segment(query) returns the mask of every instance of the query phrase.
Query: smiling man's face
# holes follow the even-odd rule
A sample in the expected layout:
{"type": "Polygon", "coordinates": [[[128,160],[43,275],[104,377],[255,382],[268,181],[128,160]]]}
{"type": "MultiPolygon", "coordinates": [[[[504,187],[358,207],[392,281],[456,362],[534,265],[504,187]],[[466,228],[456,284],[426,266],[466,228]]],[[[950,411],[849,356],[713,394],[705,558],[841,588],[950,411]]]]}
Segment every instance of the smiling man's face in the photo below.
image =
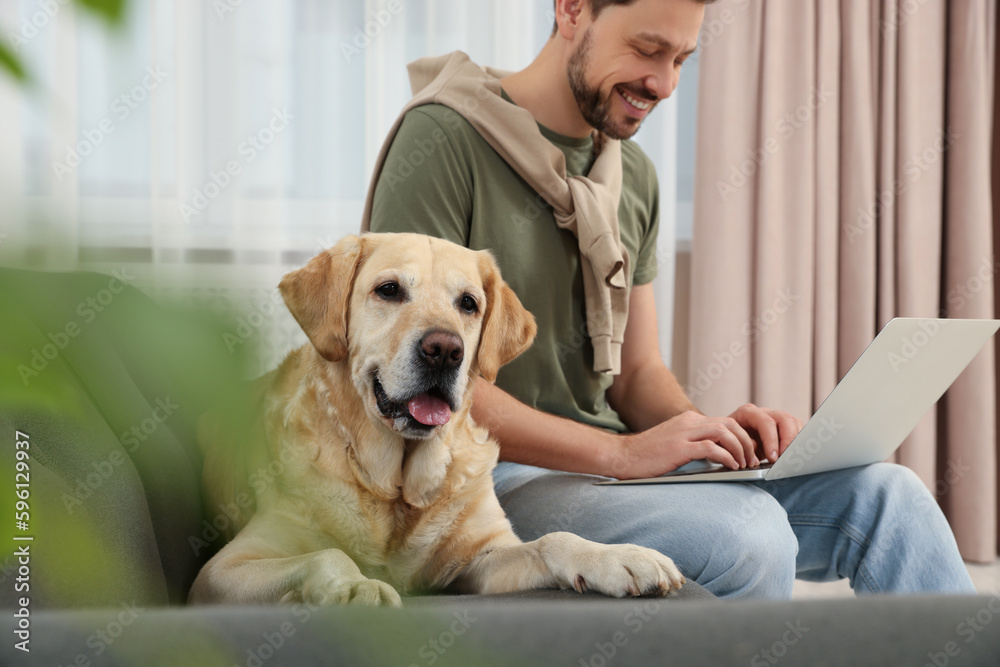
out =
{"type": "Polygon", "coordinates": [[[611,5],[604,8],[595,20],[591,14],[588,0],[583,0],[576,45],[567,69],[570,86],[582,115],[588,124],[614,139],[627,139],[634,135],[643,120],[660,100],[667,98],[677,86],[683,61],[694,51],[704,14],[704,4],[696,0],[638,0],[628,5],[611,5]]]}

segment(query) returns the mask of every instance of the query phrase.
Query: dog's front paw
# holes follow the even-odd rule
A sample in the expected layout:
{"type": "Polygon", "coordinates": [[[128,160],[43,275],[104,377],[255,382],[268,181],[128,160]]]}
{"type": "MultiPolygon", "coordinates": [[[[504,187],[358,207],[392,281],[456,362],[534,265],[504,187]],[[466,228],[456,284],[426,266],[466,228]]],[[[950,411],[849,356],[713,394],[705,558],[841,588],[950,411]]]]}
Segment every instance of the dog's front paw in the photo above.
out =
{"type": "Polygon", "coordinates": [[[673,589],[679,589],[686,580],[671,559],[652,549],[634,545],[594,545],[597,549],[591,554],[581,554],[580,570],[572,582],[574,588],[581,593],[591,589],[613,597],[637,596],[644,595],[665,596],[673,589]]]}
{"type": "Polygon", "coordinates": [[[314,554],[299,575],[299,584],[282,598],[281,602],[302,602],[315,605],[352,604],[371,606],[401,607],[402,603],[398,592],[390,585],[382,581],[365,577],[354,562],[341,551],[330,549],[314,554]]]}
{"type": "Polygon", "coordinates": [[[642,595],[665,596],[672,590],[680,588],[686,580],[671,559],[652,549],[635,545],[604,545],[591,542],[567,533],[554,533],[541,538],[547,540],[545,560],[558,582],[566,588],[572,587],[581,593],[592,590],[614,597],[638,596],[642,595]]]}
{"type": "Polygon", "coordinates": [[[330,581],[320,585],[304,585],[301,593],[302,601],[308,603],[316,605],[351,604],[370,606],[402,607],[401,598],[395,589],[388,584],[376,579],[361,578],[347,581],[330,581]]]}

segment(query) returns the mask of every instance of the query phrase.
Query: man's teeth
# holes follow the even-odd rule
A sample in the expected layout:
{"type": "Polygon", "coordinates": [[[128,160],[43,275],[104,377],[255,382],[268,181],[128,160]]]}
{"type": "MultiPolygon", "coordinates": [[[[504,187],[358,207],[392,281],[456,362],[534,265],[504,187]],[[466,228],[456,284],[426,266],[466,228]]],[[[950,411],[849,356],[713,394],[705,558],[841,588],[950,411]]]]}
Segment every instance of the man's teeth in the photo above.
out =
{"type": "Polygon", "coordinates": [[[619,89],[620,92],[625,99],[632,105],[641,110],[645,110],[651,107],[651,103],[643,102],[631,96],[623,90],[619,89]]]}

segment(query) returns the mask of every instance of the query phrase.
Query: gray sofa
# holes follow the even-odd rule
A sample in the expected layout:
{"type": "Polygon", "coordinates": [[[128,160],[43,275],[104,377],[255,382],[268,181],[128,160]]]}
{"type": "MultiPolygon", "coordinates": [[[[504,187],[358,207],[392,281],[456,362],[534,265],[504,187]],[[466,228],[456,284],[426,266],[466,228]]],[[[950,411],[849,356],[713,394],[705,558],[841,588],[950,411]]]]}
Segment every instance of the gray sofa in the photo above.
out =
{"type": "Polygon", "coordinates": [[[52,274],[0,269],[0,436],[9,527],[0,556],[1,664],[90,665],[445,665],[540,664],[593,665],[661,663],[696,664],[1000,664],[1000,599],[985,597],[891,597],[830,601],[721,602],[693,582],[674,598],[617,600],[565,591],[538,591],[496,596],[429,596],[405,598],[403,610],[304,607],[185,607],[186,592],[202,564],[220,547],[219,532],[229,518],[205,515],[200,494],[200,458],[192,437],[198,417],[209,407],[226,409],[239,429],[244,346],[232,346],[233,322],[156,304],[121,278],[91,273],[52,274]],[[14,520],[18,441],[28,443],[29,498],[23,531],[14,520]]]}

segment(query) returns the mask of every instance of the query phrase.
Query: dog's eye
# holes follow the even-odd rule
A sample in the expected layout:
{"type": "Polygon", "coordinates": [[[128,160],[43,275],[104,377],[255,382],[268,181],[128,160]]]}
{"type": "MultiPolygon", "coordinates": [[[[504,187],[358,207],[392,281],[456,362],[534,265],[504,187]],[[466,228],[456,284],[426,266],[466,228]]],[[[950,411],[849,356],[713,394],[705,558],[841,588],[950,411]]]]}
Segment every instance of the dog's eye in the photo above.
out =
{"type": "Polygon", "coordinates": [[[385,299],[390,300],[399,300],[402,296],[401,289],[398,283],[394,281],[390,281],[381,285],[375,289],[376,294],[385,299]]]}
{"type": "Polygon", "coordinates": [[[460,306],[462,310],[470,314],[474,314],[478,312],[478,305],[475,299],[467,294],[461,297],[460,306]]]}

